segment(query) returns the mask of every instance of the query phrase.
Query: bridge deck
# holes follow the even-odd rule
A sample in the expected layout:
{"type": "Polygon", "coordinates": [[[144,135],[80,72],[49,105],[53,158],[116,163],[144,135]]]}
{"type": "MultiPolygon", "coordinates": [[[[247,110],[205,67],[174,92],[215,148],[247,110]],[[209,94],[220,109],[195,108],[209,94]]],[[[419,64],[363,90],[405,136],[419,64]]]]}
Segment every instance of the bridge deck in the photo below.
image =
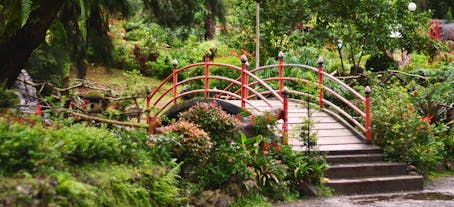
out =
{"type": "MultiPolygon", "coordinates": [[[[334,151],[375,149],[378,147],[368,144],[364,144],[362,139],[356,135],[346,126],[327,113],[320,111],[314,109],[311,117],[314,121],[314,125],[312,129],[317,133],[317,147],[319,151],[334,151]]],[[[301,104],[290,100],[288,106],[289,112],[288,110],[289,144],[293,145],[293,150],[300,151],[304,150],[303,142],[299,137],[300,129],[307,115],[307,109],[301,104]]],[[[269,111],[270,107],[264,102],[260,100],[248,100],[261,111],[269,111]]],[[[278,101],[270,100],[270,104],[275,108],[282,108],[282,104],[278,101]]],[[[229,100],[230,103],[240,106],[241,102],[238,100],[229,100]]],[[[279,128],[283,122],[281,119],[278,124],[279,128]]]]}

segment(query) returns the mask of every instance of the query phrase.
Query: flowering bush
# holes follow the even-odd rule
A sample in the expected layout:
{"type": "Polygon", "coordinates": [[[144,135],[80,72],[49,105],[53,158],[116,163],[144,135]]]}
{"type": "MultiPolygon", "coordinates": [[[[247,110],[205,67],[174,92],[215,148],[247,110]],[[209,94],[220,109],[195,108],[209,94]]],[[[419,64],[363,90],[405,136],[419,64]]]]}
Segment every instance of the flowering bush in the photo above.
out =
{"type": "Polygon", "coordinates": [[[231,116],[222,110],[223,109],[214,102],[210,103],[199,103],[191,108],[187,111],[180,114],[180,118],[196,124],[200,128],[207,132],[209,136],[212,140],[215,147],[219,146],[223,143],[227,143],[231,142],[240,135],[240,121],[231,116]]]}
{"type": "Polygon", "coordinates": [[[417,109],[413,104],[411,100],[411,93],[401,86],[394,85],[389,87],[375,88],[372,94],[372,113],[374,142],[383,147],[385,153],[388,158],[392,160],[408,162],[417,166],[421,173],[425,173],[429,170],[434,168],[444,158],[444,145],[442,140],[439,136],[439,130],[434,130],[435,125],[431,122],[432,116],[422,116],[418,114],[417,109]]]}
{"type": "Polygon", "coordinates": [[[168,137],[174,137],[173,143],[170,149],[178,160],[192,163],[207,160],[211,149],[212,145],[210,138],[207,133],[203,130],[199,128],[193,123],[183,120],[177,122],[165,127],[163,130],[164,133],[172,133],[173,136],[168,137]]]}

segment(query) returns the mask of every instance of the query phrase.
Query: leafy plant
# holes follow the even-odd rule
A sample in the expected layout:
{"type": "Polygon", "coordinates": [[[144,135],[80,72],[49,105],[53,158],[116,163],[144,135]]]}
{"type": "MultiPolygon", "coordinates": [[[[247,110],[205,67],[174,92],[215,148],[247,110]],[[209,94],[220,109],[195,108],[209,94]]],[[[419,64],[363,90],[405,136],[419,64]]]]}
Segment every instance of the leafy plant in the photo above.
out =
{"type": "Polygon", "coordinates": [[[240,133],[240,122],[236,119],[228,114],[224,111],[214,102],[209,103],[199,103],[191,108],[187,111],[180,114],[180,118],[194,123],[198,125],[202,129],[207,132],[213,143],[213,147],[216,148],[223,143],[229,143],[233,141],[237,137],[239,137],[240,133]]]}

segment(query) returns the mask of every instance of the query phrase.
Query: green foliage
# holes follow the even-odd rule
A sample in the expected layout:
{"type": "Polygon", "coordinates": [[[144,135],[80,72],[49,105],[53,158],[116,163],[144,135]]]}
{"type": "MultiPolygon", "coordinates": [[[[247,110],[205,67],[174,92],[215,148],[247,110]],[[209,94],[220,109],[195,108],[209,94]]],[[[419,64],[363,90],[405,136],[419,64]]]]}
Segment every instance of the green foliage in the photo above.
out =
{"type": "Polygon", "coordinates": [[[118,159],[118,154],[120,154],[120,142],[114,135],[114,134],[105,130],[92,127],[88,127],[83,125],[74,125],[71,127],[66,127],[56,131],[54,135],[57,142],[58,139],[61,151],[61,156],[66,160],[73,163],[88,163],[105,160],[112,161],[118,159]]]}
{"type": "Polygon", "coordinates": [[[377,55],[369,58],[366,63],[365,68],[370,71],[375,72],[385,71],[389,69],[398,69],[398,65],[396,61],[392,58],[391,58],[386,55],[377,55]]]}
{"type": "MultiPolygon", "coordinates": [[[[276,58],[279,51],[287,51],[291,46],[289,32],[296,30],[299,23],[304,22],[309,19],[310,12],[306,0],[286,1],[270,0],[272,1],[258,1],[260,4],[260,43],[261,65],[269,58],[276,58]]],[[[232,1],[232,12],[228,18],[232,26],[229,30],[226,39],[227,44],[232,47],[244,50],[252,54],[255,49],[255,25],[256,1],[232,1]]]]}
{"type": "Polygon", "coordinates": [[[340,39],[343,43],[343,49],[348,53],[348,61],[354,66],[359,66],[362,59],[366,54],[375,55],[383,55],[388,51],[404,48],[408,51],[420,51],[430,48],[435,43],[423,34],[429,21],[429,12],[413,12],[406,10],[408,2],[400,0],[398,1],[376,0],[372,3],[368,0],[350,1],[336,1],[324,2],[319,0],[317,1],[311,1],[310,6],[315,14],[316,21],[314,33],[317,37],[322,37],[322,44],[325,44],[326,40],[335,46],[340,39]],[[401,38],[392,37],[391,33],[400,33],[401,38]]]}
{"type": "Polygon", "coordinates": [[[186,166],[191,165],[198,163],[202,163],[208,159],[208,156],[211,150],[212,144],[208,135],[205,131],[197,127],[194,123],[182,120],[175,123],[171,124],[163,129],[163,132],[170,133],[167,137],[173,144],[168,148],[173,152],[173,156],[181,162],[181,161],[185,162],[186,166]]]}
{"type": "Polygon", "coordinates": [[[422,117],[417,113],[416,108],[411,102],[411,98],[409,92],[402,87],[393,85],[383,88],[378,87],[374,89],[372,99],[373,129],[374,141],[381,146],[382,146],[387,157],[392,160],[405,161],[415,165],[423,174],[437,166],[444,156],[444,146],[440,137],[438,137],[433,125],[428,117],[422,117]]]}
{"type": "Polygon", "coordinates": [[[236,119],[225,112],[214,102],[210,103],[199,103],[191,108],[187,111],[180,114],[180,118],[192,122],[196,124],[202,129],[207,132],[213,143],[213,147],[216,148],[223,143],[229,143],[240,135],[240,122],[236,119]]]}
{"type": "Polygon", "coordinates": [[[67,49],[64,45],[66,40],[66,37],[63,25],[61,22],[57,21],[52,24],[49,34],[46,38],[46,43],[43,43],[40,47],[33,51],[33,52],[29,59],[26,67],[28,71],[33,78],[35,82],[44,81],[49,81],[54,84],[58,86],[64,86],[65,78],[69,77],[69,74],[71,67],[70,57],[67,49]]]}
{"type": "Polygon", "coordinates": [[[18,98],[17,97],[14,93],[13,91],[6,89],[5,84],[1,84],[3,85],[0,85],[0,111],[2,111],[2,109],[9,108],[14,108],[19,102],[18,98]]]}
{"type": "Polygon", "coordinates": [[[255,194],[247,197],[242,197],[229,205],[232,207],[270,207],[273,205],[267,201],[266,198],[259,194],[255,194]]]}
{"type": "Polygon", "coordinates": [[[150,147],[146,143],[148,137],[147,133],[131,131],[112,131],[80,125],[64,126],[60,129],[44,128],[36,120],[11,117],[6,118],[2,117],[0,121],[0,163],[2,167],[0,171],[0,201],[11,201],[20,206],[31,206],[31,202],[61,206],[172,206],[180,204],[183,200],[180,195],[179,176],[180,165],[171,160],[164,162],[160,165],[155,164],[150,147]],[[21,187],[11,187],[12,182],[21,187]],[[17,180],[13,177],[21,177],[21,182],[17,180]]]}
{"type": "Polygon", "coordinates": [[[36,123],[35,121],[27,119],[16,121],[12,119],[0,118],[0,164],[2,167],[0,170],[0,174],[9,174],[22,170],[34,172],[48,164],[53,165],[57,157],[53,151],[53,149],[45,146],[50,141],[44,137],[45,131],[39,124],[38,127],[32,127],[28,126],[27,122],[36,123]]]}

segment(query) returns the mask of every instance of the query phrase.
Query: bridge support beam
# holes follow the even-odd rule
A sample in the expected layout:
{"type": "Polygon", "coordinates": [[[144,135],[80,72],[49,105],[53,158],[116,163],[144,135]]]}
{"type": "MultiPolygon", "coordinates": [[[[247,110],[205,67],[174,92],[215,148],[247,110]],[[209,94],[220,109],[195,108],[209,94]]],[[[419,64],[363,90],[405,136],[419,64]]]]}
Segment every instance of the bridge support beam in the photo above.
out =
{"type": "Polygon", "coordinates": [[[319,107],[322,108],[323,108],[324,103],[323,101],[324,97],[323,82],[324,84],[323,77],[323,58],[321,57],[317,60],[318,66],[318,70],[319,88],[319,107]]]}
{"type": "Polygon", "coordinates": [[[283,102],[283,122],[282,129],[283,131],[282,144],[287,145],[288,143],[288,99],[289,91],[286,89],[285,88],[282,92],[283,102]]]}
{"type": "Polygon", "coordinates": [[[242,55],[241,58],[242,65],[241,72],[241,108],[245,109],[246,105],[247,93],[247,88],[245,87],[247,83],[246,84],[247,78],[246,79],[247,75],[246,73],[247,65],[247,60],[248,62],[246,55],[242,55]]]}
{"type": "Polygon", "coordinates": [[[368,86],[366,86],[365,91],[365,108],[366,130],[366,138],[368,142],[370,142],[372,138],[371,120],[370,103],[370,98],[371,88],[368,86]]]}
{"type": "Polygon", "coordinates": [[[282,96],[283,96],[283,95],[282,91],[283,93],[284,84],[283,80],[284,74],[283,64],[284,54],[281,50],[278,55],[279,63],[278,62],[279,79],[279,95],[282,96]]]}
{"type": "Polygon", "coordinates": [[[209,79],[210,71],[209,67],[209,63],[210,59],[209,58],[205,58],[205,86],[204,97],[207,98],[209,97],[208,91],[210,86],[209,79]]]}
{"type": "Polygon", "coordinates": [[[175,58],[172,63],[173,65],[173,71],[172,75],[173,83],[173,104],[176,105],[176,98],[178,94],[177,93],[177,85],[178,79],[177,72],[178,62],[175,58]]]}

